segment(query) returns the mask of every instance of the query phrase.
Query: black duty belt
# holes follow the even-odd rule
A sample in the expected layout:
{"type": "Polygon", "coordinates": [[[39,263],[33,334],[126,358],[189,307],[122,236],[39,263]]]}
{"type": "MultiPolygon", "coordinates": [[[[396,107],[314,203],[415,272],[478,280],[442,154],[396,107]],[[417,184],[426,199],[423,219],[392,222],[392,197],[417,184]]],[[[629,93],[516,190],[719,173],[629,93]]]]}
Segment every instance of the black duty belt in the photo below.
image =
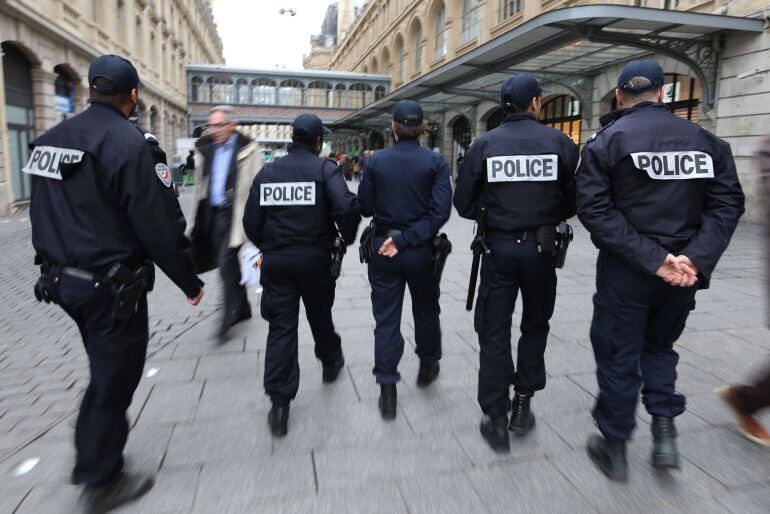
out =
{"type": "Polygon", "coordinates": [[[399,235],[403,232],[395,229],[381,228],[375,228],[375,237],[388,237],[392,238],[399,235]]]}
{"type": "Polygon", "coordinates": [[[529,239],[537,240],[537,229],[521,230],[517,230],[513,231],[489,228],[487,228],[485,234],[485,235],[491,239],[507,239],[519,241],[525,241],[529,239]]]}

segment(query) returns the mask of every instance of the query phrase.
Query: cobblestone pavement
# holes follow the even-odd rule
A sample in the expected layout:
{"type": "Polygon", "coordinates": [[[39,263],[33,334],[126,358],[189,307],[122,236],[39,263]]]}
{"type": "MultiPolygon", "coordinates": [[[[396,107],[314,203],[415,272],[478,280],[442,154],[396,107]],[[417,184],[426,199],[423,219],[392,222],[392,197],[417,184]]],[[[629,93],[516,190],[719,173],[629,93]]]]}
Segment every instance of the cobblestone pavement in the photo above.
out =
{"type": "MultiPolygon", "coordinates": [[[[445,268],[441,297],[444,355],[440,379],[424,391],[414,387],[418,362],[413,352],[413,325],[407,300],[402,328],[409,345],[402,361],[398,418],[392,422],[381,421],[376,403],[378,391],[372,375],[373,343],[368,281],[354,247],[347,253],[334,311],[348,366],[335,384],[323,385],[307,322],[300,323],[301,387],[291,412],[289,436],[273,440],[265,423],[269,404],[261,385],[266,326],[259,316],[235,330],[229,342],[219,346],[212,337],[218,320],[219,289],[216,275],[205,275],[207,293],[201,308],[192,308],[163,275],[151,296],[151,338],[145,374],[130,410],[132,429],[127,449],[128,468],[158,471],[157,485],[145,498],[119,511],[148,513],[299,512],[699,512],[767,512],[770,504],[770,454],[739,437],[728,414],[711,393],[716,386],[746,377],[763,365],[770,350],[770,333],[764,327],[765,314],[763,248],[761,227],[742,224],[715,275],[711,290],[698,293],[698,305],[680,342],[679,390],[688,395],[688,410],[679,420],[682,471],[659,474],[649,467],[649,418],[642,408],[638,412],[639,428],[629,450],[631,472],[628,484],[609,483],[590,463],[582,446],[593,426],[589,414],[596,388],[589,336],[596,251],[580,226],[565,269],[559,272],[559,291],[547,353],[548,385],[532,402],[539,424],[527,438],[513,440],[511,454],[502,456],[489,450],[477,431],[480,412],[475,399],[479,351],[470,313],[464,310],[470,255],[471,224],[454,215],[446,228],[456,248],[445,268]]],[[[67,483],[73,460],[73,414],[87,379],[87,360],[74,323],[57,307],[35,303],[31,293],[36,275],[25,213],[0,224],[0,327],[0,513],[75,513],[79,489],[67,483]]],[[[252,295],[253,309],[258,314],[258,296],[252,295]]]]}

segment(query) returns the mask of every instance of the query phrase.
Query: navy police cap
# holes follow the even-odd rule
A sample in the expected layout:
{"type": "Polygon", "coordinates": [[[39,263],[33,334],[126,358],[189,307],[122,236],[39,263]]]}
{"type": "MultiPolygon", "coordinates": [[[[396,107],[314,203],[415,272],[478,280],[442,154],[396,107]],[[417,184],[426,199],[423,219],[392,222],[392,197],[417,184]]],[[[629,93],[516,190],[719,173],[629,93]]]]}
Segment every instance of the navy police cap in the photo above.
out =
{"type": "Polygon", "coordinates": [[[88,78],[89,83],[95,92],[105,95],[112,95],[123,92],[130,91],[142,83],[141,82],[137,70],[129,60],[123,57],[112,54],[99,56],[90,63],[88,78]],[[110,87],[98,87],[93,82],[98,78],[102,78],[107,80],[113,85],[110,87]]]}
{"type": "Polygon", "coordinates": [[[500,93],[501,101],[504,107],[509,110],[514,109],[523,109],[527,108],[534,98],[541,95],[546,91],[535,78],[530,75],[522,73],[517,73],[508,77],[503,84],[500,93]]]}
{"type": "Polygon", "coordinates": [[[293,134],[301,138],[309,138],[314,140],[319,136],[328,134],[332,131],[325,127],[321,119],[317,116],[313,114],[302,114],[295,119],[292,125],[293,129],[293,134]]]}
{"type": "Polygon", "coordinates": [[[418,126],[422,124],[424,119],[423,111],[420,105],[416,101],[405,99],[407,100],[400,100],[395,104],[393,112],[393,120],[396,122],[406,126],[418,126]]]}
{"type": "Polygon", "coordinates": [[[628,93],[636,94],[662,87],[665,83],[665,76],[661,67],[656,61],[650,60],[631,60],[623,69],[619,77],[617,87],[622,91],[628,93]]]}

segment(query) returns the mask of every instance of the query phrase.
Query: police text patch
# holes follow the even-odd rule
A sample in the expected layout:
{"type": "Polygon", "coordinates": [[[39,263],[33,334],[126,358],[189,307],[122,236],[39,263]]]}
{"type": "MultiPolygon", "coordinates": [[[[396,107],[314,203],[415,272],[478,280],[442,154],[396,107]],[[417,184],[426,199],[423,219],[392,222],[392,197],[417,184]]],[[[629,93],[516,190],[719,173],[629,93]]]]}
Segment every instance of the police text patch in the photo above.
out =
{"type": "Polygon", "coordinates": [[[556,181],[558,169],[558,156],[554,154],[545,154],[543,155],[526,155],[500,156],[487,158],[487,176],[488,182],[523,182],[556,181]]]}
{"type": "Polygon", "coordinates": [[[39,146],[34,148],[26,165],[21,169],[25,173],[58,180],[62,180],[61,172],[59,168],[61,164],[74,163],[78,163],[83,159],[84,152],[72,149],[47,146],[39,146]]]}
{"type": "Polygon", "coordinates": [[[714,177],[714,169],[712,157],[708,153],[697,151],[672,151],[670,152],[640,152],[631,154],[635,167],[647,173],[650,178],[657,180],[682,180],[714,177]]]}
{"type": "Polygon", "coordinates": [[[290,182],[288,183],[280,183],[260,184],[260,206],[290,206],[315,205],[316,187],[316,182],[290,182]]]}

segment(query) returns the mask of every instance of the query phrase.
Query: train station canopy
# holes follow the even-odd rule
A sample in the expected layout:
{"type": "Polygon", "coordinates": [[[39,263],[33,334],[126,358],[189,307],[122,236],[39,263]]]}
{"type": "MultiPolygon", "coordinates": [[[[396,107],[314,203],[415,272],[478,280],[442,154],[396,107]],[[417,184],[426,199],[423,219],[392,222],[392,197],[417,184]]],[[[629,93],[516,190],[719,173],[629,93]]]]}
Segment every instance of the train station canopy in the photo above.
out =
{"type": "Polygon", "coordinates": [[[516,72],[530,73],[542,81],[560,84],[573,91],[583,106],[582,118],[591,119],[593,77],[601,68],[657,52],[685,63],[700,81],[703,89],[703,108],[705,112],[713,108],[718,77],[719,55],[725,36],[743,33],[761,33],[764,29],[764,21],[760,19],[613,5],[585,5],[555,10],[544,13],[512,29],[420,77],[380,99],[335,122],[332,128],[355,130],[367,129],[379,131],[388,126],[393,105],[400,99],[418,100],[427,112],[454,109],[461,110],[480,99],[499,101],[499,89],[506,76],[516,72]]]}

